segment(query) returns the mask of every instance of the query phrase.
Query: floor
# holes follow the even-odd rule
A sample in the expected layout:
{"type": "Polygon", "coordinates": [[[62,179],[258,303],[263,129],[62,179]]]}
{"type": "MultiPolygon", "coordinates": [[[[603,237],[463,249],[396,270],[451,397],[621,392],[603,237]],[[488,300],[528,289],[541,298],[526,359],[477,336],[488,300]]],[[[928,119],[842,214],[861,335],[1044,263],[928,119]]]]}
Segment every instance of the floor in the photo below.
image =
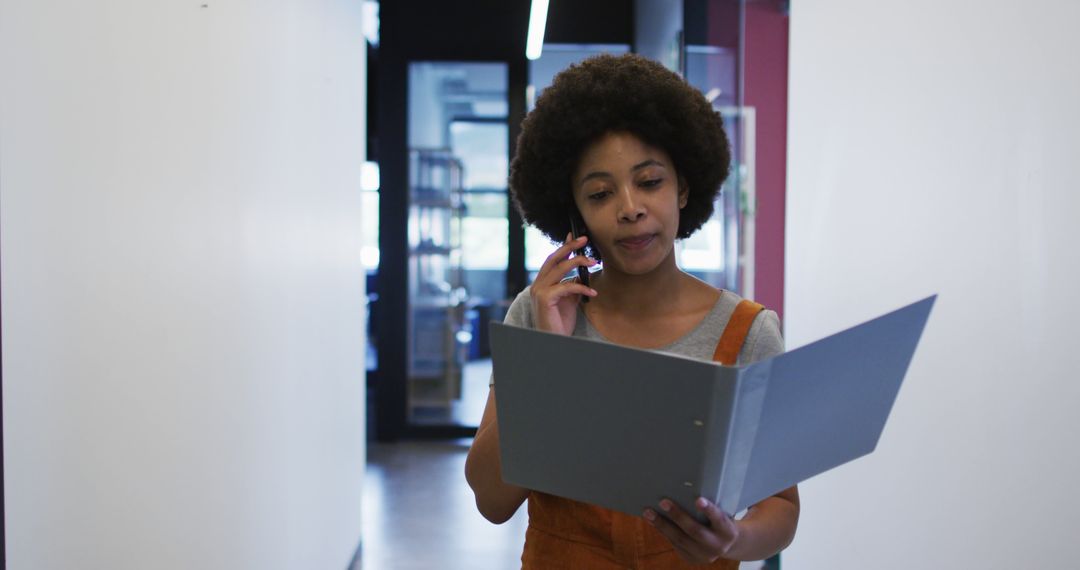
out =
{"type": "MultiPolygon", "coordinates": [[[[360,565],[363,570],[489,570],[520,568],[520,558],[527,521],[525,507],[504,525],[494,525],[482,518],[476,509],[472,494],[464,478],[465,457],[471,440],[441,442],[408,442],[393,444],[370,443],[363,503],[363,534],[360,565]]],[[[761,562],[742,563],[742,570],[762,568],[761,562]]]]}
{"type": "Polygon", "coordinates": [[[524,507],[506,524],[494,525],[485,520],[476,509],[472,493],[464,478],[465,457],[471,440],[444,442],[408,442],[389,445],[370,443],[363,504],[362,569],[367,570],[457,570],[503,570],[520,567],[520,554],[523,546],[527,517],[524,507]]]}

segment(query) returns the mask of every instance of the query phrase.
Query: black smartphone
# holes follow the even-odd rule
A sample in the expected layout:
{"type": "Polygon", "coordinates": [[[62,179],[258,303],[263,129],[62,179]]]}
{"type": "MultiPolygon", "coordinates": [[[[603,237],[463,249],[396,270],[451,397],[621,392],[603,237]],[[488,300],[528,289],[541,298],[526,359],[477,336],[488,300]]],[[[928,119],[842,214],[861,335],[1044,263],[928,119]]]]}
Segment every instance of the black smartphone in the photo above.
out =
{"type": "MultiPolygon", "coordinates": [[[[576,239],[582,235],[584,226],[583,220],[579,220],[579,214],[575,211],[571,211],[570,216],[570,223],[572,238],[576,239]]],[[[583,266],[577,266],[577,272],[580,283],[588,287],[589,285],[589,271],[587,267],[583,266]]],[[[580,256],[586,256],[586,252],[584,247],[575,250],[575,255],[580,256]]],[[[588,303],[589,297],[583,295],[581,298],[582,303],[588,303]]]]}

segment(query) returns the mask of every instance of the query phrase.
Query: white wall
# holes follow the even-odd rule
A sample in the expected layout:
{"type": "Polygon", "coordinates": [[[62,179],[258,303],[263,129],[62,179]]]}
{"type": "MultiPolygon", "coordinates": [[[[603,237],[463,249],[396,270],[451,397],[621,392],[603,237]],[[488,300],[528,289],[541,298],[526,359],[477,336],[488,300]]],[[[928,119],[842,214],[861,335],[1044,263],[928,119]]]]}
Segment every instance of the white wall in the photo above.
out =
{"type": "Polygon", "coordinates": [[[359,541],[364,448],[364,284],[360,256],[360,165],[363,158],[365,54],[360,21],[361,3],[342,0],[242,2],[142,2],[135,0],[0,0],[0,194],[2,219],[3,400],[7,567],[14,570],[83,569],[345,568],[359,541]]]}
{"type": "Polygon", "coordinates": [[[1075,437],[1080,431],[1080,356],[1074,324],[1080,316],[1076,288],[1080,281],[1080,225],[1080,73],[1078,69],[1080,4],[1064,0],[908,1],[819,0],[792,3],[787,251],[786,332],[793,347],[933,292],[941,295],[876,453],[801,485],[804,512],[796,541],[784,558],[791,569],[896,568],[1076,568],[1075,537],[1080,533],[1080,455],[1075,437]]]}

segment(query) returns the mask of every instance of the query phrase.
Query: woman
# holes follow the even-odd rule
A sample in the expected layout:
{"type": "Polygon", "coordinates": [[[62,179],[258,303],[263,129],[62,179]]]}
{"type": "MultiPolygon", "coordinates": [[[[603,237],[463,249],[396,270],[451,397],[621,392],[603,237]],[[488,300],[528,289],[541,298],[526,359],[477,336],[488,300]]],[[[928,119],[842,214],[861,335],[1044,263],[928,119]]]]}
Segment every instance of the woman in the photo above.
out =
{"type": "MultiPolygon", "coordinates": [[[[509,310],[505,322],[560,334],[594,338],[628,346],[743,364],[783,352],[777,314],[710,286],[677,268],[674,241],[688,237],[711,217],[714,201],[730,166],[730,152],[720,117],[702,95],[669,70],[637,55],[595,57],[559,73],[524,122],[510,179],[514,199],[525,220],[562,244],[546,259],[532,285],[520,293],[509,310]],[[601,259],[603,269],[592,274],[588,284],[563,277],[575,268],[595,266],[601,259]],[[584,222],[583,236],[570,235],[571,217],[584,222]],[[588,248],[589,256],[571,256],[579,248],[588,248]]],[[[485,412],[467,460],[466,475],[481,513],[494,523],[505,522],[528,499],[530,520],[522,559],[524,568],[677,568],[706,563],[712,568],[737,568],[738,560],[763,560],[785,547],[793,538],[799,514],[798,492],[794,486],[751,507],[739,521],[720,511],[708,498],[700,498],[694,506],[710,522],[705,526],[666,498],[636,517],[506,484],[501,478],[494,378],[485,412]]]]}

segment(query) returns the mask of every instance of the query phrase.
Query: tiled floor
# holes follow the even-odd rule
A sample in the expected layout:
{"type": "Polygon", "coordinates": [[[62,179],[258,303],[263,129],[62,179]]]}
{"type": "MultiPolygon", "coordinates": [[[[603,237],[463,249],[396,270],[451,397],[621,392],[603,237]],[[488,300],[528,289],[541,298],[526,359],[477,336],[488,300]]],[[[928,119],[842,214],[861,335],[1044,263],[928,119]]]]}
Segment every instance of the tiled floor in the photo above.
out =
{"type": "MultiPolygon", "coordinates": [[[[484,520],[476,510],[472,494],[464,478],[464,463],[470,440],[454,442],[409,442],[394,444],[370,444],[363,505],[362,570],[502,570],[519,568],[527,517],[524,506],[508,523],[496,526],[484,520]]],[[[761,568],[761,563],[742,563],[743,570],[761,568]]]]}

